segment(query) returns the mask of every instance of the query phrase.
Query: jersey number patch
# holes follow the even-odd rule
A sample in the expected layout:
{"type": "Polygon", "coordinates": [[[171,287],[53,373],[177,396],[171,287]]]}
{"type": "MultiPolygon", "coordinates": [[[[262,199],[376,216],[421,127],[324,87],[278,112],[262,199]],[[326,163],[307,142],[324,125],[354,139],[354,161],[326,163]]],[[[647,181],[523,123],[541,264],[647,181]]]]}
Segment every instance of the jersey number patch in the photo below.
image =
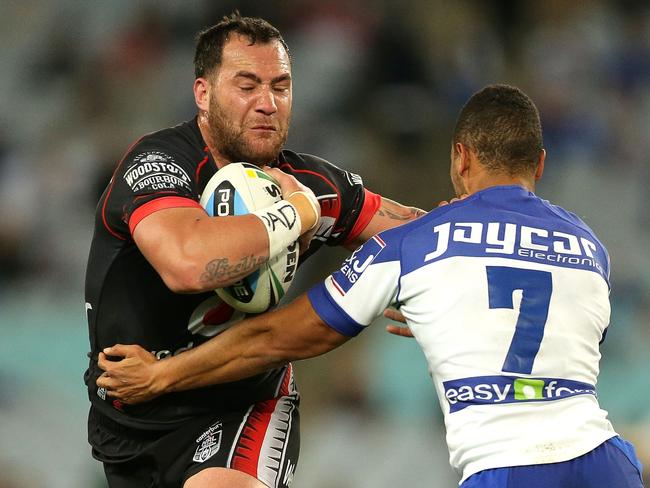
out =
{"type": "Polygon", "coordinates": [[[513,291],[522,290],[522,296],[515,331],[509,349],[502,367],[502,371],[507,372],[531,374],[534,361],[541,344],[547,319],[552,291],[552,277],[550,272],[536,270],[495,266],[486,266],[487,273],[489,308],[494,309],[505,308],[514,309],[513,298],[513,291]]]}

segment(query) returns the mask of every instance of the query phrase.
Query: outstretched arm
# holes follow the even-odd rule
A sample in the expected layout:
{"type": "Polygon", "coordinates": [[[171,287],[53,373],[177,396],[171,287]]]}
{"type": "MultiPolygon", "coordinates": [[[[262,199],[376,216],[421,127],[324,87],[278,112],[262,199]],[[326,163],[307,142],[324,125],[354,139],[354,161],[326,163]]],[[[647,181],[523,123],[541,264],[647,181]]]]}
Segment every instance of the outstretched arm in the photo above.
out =
{"type": "Polygon", "coordinates": [[[106,389],[109,396],[117,398],[128,404],[144,402],[166,393],[197,388],[213,384],[233,381],[254,375],[284,364],[292,360],[305,359],[323,354],[341,345],[349,339],[325,324],[315,312],[307,296],[303,294],[287,306],[243,321],[194,349],[160,361],[139,346],[131,345],[117,345],[106,349],[99,355],[99,365],[105,372],[97,381],[97,385],[106,389]],[[107,356],[119,356],[124,358],[117,361],[109,360],[107,356]]]}

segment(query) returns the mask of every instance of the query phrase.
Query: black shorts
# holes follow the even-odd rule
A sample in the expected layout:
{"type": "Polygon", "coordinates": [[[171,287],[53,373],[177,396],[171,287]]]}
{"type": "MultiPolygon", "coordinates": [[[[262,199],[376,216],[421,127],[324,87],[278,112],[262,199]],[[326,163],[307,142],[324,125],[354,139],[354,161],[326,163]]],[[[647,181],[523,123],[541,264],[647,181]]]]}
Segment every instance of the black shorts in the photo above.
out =
{"type": "Polygon", "coordinates": [[[255,404],[246,409],[226,414],[196,417],[169,431],[147,431],[125,428],[97,412],[91,407],[88,424],[89,441],[92,447],[93,456],[102,462],[110,488],[181,488],[187,479],[204,469],[214,467],[226,467],[244,472],[256,478],[271,488],[289,488],[298,460],[300,442],[299,425],[299,394],[294,390],[289,394],[255,404]]]}

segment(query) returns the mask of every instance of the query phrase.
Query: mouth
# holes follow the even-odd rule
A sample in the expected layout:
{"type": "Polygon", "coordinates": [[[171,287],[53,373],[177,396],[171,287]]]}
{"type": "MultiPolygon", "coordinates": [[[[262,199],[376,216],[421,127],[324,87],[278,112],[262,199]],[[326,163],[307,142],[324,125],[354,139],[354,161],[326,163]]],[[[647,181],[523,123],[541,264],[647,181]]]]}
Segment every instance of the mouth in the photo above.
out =
{"type": "Polygon", "coordinates": [[[256,125],[251,128],[251,130],[259,132],[276,132],[277,130],[273,125],[269,125],[261,124],[260,125],[256,125]]]}

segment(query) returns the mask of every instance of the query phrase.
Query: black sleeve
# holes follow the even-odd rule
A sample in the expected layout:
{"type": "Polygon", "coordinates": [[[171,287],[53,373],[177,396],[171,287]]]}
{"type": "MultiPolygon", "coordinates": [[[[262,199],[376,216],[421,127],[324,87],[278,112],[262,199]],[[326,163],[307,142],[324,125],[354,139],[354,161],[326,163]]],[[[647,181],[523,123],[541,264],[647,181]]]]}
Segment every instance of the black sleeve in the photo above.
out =
{"type": "Polygon", "coordinates": [[[197,163],[194,159],[199,156],[171,141],[159,137],[140,139],[127,153],[116,169],[102,200],[102,217],[109,229],[125,237],[130,234],[129,223],[136,210],[155,201],[159,209],[164,207],[189,206],[183,202],[190,200],[199,203],[197,186],[193,176],[197,163]]]}

